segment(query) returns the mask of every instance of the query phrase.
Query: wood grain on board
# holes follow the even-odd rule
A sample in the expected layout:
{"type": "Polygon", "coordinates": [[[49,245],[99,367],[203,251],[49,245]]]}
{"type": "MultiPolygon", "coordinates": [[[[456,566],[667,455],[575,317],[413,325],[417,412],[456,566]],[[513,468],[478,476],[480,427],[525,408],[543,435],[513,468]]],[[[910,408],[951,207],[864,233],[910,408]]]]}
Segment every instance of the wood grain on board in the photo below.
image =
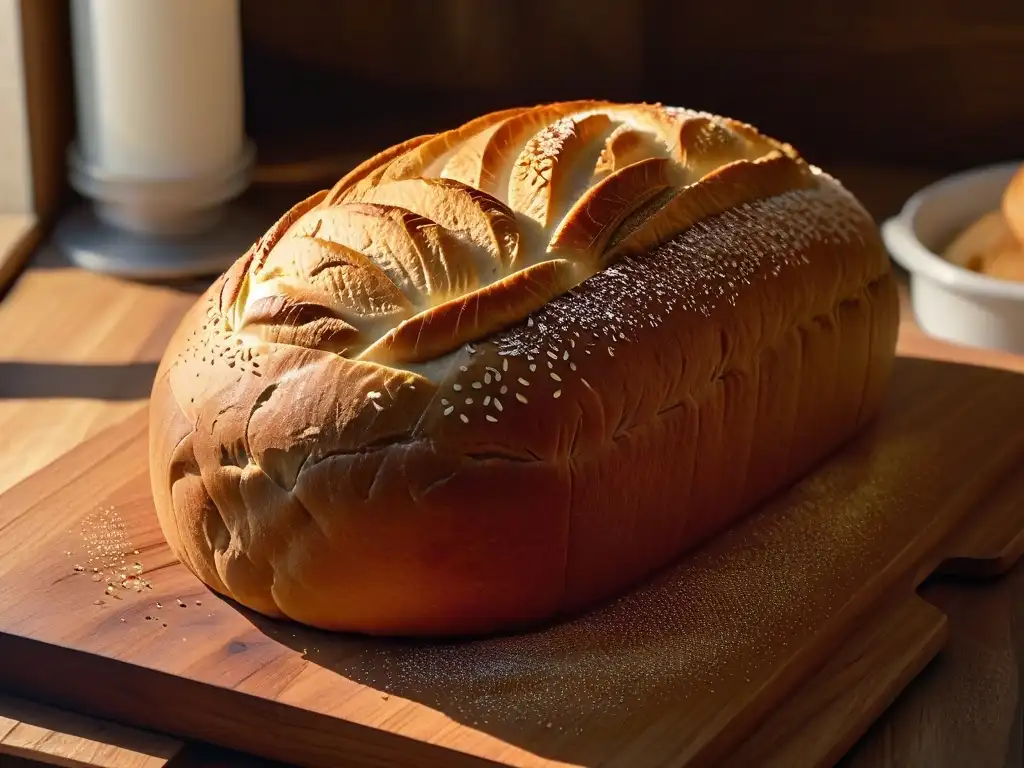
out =
{"type": "Polygon", "coordinates": [[[945,579],[924,586],[922,596],[950,618],[950,637],[940,656],[922,672],[839,764],[841,768],[896,768],[923,766],[930,768],[1019,768],[1024,764],[1024,710],[1024,567],[1020,564],[998,581],[952,581],[945,579]]]}
{"type": "Polygon", "coordinates": [[[890,605],[884,605],[867,619],[801,690],[779,709],[769,715],[756,732],[724,761],[725,765],[789,768],[795,758],[805,768],[832,766],[896,696],[942,647],[948,635],[946,616],[914,595],[909,597],[902,596],[890,605]]]}
{"type": "Polygon", "coordinates": [[[0,298],[25,263],[38,242],[39,226],[36,216],[31,214],[0,214],[0,298]]]}
{"type": "Polygon", "coordinates": [[[0,694],[0,766],[9,757],[31,758],[70,768],[166,768],[169,759],[179,752],[183,745],[175,739],[110,723],[101,723],[83,716],[58,710],[32,702],[0,694]]]}
{"type": "MultiPolygon", "coordinates": [[[[213,596],[171,556],[158,529],[149,496],[142,413],[65,457],[0,500],[0,598],[8,607],[0,618],[0,680],[16,690],[34,690],[58,703],[134,724],[306,764],[333,766],[342,758],[356,765],[663,765],[697,765],[725,758],[825,662],[842,657],[844,641],[861,630],[883,637],[889,610],[905,611],[907,635],[890,664],[870,666],[867,701],[841,704],[843,729],[826,731],[820,751],[848,746],[937,648],[942,630],[926,607],[892,605],[891,600],[912,600],[914,587],[944,559],[951,535],[962,527],[988,492],[1022,457],[1024,434],[1004,426],[1024,416],[1024,375],[906,357],[900,360],[885,409],[877,424],[794,489],[625,600],[576,620],[534,634],[465,644],[423,645],[338,637],[266,620],[213,596]],[[119,586],[137,573],[153,588],[119,586]],[[73,671],[80,683],[71,690],[59,684],[73,671]]],[[[747,749],[805,749],[800,738],[747,749]]],[[[882,653],[868,641],[863,653],[882,653]]]]}

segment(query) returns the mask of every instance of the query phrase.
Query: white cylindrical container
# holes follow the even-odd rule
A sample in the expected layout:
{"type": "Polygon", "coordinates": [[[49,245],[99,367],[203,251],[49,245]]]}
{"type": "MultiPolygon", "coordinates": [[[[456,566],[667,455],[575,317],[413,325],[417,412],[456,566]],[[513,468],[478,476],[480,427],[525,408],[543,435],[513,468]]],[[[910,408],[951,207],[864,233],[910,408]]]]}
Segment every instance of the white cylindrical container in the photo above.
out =
{"type": "Polygon", "coordinates": [[[71,184],[94,202],[98,215],[109,224],[141,234],[190,234],[213,226],[221,206],[246,188],[253,157],[245,137],[239,0],[72,0],[72,27],[79,136],[69,155],[71,184]]]}

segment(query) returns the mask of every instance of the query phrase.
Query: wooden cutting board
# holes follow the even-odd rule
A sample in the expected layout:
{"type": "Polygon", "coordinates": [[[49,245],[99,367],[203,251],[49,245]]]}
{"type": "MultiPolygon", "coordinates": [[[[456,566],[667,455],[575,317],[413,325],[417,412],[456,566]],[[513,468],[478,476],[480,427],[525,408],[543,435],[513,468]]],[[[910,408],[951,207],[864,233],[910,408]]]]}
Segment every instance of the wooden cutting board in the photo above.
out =
{"type": "Polygon", "coordinates": [[[915,595],[915,586],[940,567],[967,573],[996,574],[1013,563],[1024,548],[1024,441],[1024,376],[1006,371],[906,358],[899,361],[884,412],[874,427],[779,499],[626,598],[585,617],[529,635],[438,645],[334,636],[260,618],[212,595],[171,556],[160,534],[148,493],[144,414],[114,427],[0,497],[0,686],[124,722],[309,765],[550,766],[832,765],[941,647],[946,637],[945,617],[915,595]]]}

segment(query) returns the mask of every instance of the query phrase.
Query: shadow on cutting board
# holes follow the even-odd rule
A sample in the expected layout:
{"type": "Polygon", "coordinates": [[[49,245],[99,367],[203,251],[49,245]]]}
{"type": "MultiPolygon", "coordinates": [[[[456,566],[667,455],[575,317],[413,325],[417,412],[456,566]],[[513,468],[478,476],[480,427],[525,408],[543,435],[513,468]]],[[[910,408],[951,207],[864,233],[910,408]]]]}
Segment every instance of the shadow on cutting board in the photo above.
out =
{"type": "Polygon", "coordinates": [[[18,361],[0,361],[0,399],[40,399],[73,398],[124,401],[141,399],[149,397],[158,362],[143,362],[108,364],[41,363],[18,361]]]}

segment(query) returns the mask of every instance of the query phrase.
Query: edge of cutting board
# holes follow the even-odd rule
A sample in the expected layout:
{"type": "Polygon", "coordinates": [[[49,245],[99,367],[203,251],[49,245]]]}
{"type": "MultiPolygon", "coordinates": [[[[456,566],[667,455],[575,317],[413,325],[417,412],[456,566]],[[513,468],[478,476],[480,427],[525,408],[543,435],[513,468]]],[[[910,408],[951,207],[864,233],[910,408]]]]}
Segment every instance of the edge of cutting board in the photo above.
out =
{"type": "Polygon", "coordinates": [[[932,573],[924,572],[907,587],[907,591],[865,618],[865,622],[810,679],[787,699],[785,705],[762,722],[755,732],[736,749],[722,765],[757,765],[766,768],[787,768],[798,764],[810,768],[827,768],[836,764],[911,682],[944,649],[949,633],[947,616],[915,593],[917,585],[932,574],[969,578],[994,578],[1013,568],[1024,554],[1024,470],[1016,470],[1001,480],[960,528],[940,548],[940,562],[932,573]]]}

